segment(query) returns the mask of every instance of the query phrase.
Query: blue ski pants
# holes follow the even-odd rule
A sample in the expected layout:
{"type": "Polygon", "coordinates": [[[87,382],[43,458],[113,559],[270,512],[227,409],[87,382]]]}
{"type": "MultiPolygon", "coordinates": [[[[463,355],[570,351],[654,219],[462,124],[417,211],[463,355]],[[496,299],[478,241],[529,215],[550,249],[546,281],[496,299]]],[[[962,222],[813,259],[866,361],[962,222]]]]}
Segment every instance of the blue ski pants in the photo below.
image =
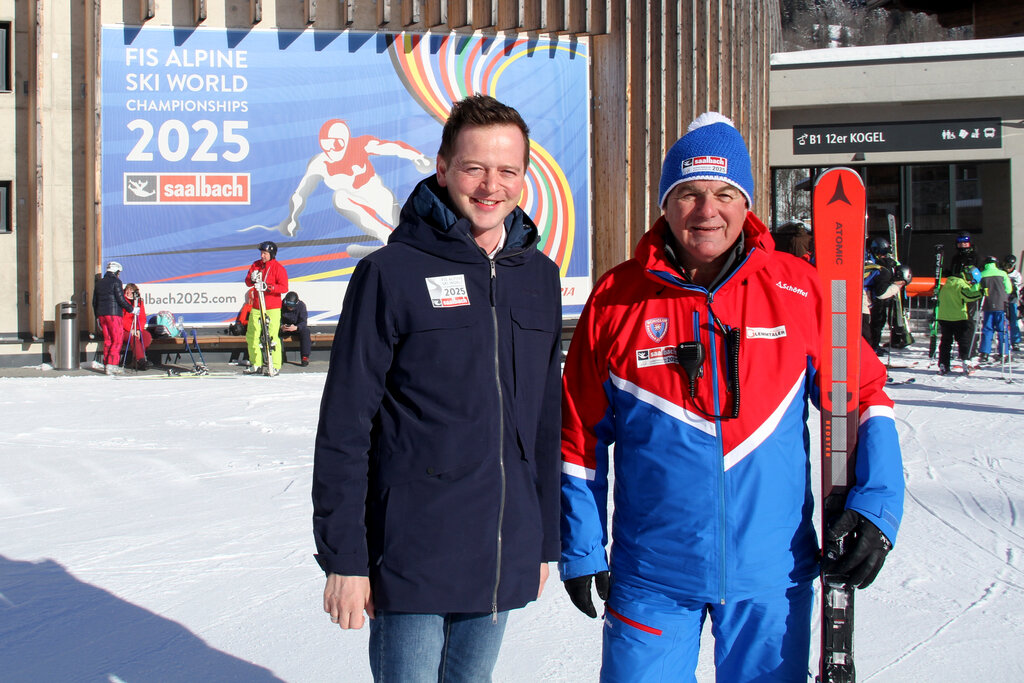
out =
{"type": "Polygon", "coordinates": [[[805,681],[808,677],[813,596],[812,582],[802,583],[772,594],[726,604],[683,601],[615,580],[605,614],[601,683],[668,683],[695,682],[701,633],[706,617],[710,616],[717,681],[721,683],[763,683],[805,681]]]}
{"type": "Polygon", "coordinates": [[[984,314],[984,324],[982,334],[980,352],[986,354],[991,353],[993,336],[996,336],[998,340],[998,352],[1001,356],[1006,354],[1006,348],[1007,344],[1005,322],[1005,315],[1004,311],[986,311],[984,314]]]}

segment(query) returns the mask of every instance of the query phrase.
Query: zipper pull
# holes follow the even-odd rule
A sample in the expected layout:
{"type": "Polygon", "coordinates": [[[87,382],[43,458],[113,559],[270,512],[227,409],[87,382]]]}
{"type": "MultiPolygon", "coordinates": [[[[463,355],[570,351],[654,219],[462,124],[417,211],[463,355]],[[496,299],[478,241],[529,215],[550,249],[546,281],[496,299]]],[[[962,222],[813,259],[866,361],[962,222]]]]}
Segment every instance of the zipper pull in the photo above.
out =
{"type": "Polygon", "coordinates": [[[496,279],[496,265],[494,259],[489,259],[490,263],[490,275],[492,279],[496,279]]]}

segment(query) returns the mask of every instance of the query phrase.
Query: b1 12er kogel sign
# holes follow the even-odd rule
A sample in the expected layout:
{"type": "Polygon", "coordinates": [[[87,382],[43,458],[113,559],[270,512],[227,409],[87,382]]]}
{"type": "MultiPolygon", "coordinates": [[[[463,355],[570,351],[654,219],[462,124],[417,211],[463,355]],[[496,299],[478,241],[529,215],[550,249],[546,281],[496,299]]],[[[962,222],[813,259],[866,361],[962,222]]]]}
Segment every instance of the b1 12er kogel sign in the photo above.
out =
{"type": "Polygon", "coordinates": [[[1001,119],[997,118],[829,125],[793,126],[793,154],[857,153],[978,149],[997,149],[1001,147],[1001,119]]]}

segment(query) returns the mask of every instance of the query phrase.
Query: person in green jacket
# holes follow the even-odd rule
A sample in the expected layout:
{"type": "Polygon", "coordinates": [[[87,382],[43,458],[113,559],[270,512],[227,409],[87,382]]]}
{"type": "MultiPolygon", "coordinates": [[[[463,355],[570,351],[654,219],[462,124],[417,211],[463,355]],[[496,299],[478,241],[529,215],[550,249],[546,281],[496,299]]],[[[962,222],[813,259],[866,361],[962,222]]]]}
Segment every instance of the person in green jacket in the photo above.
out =
{"type": "Polygon", "coordinates": [[[983,293],[978,285],[980,278],[979,270],[971,266],[966,266],[962,271],[949,276],[939,289],[937,317],[940,330],[939,355],[939,374],[949,374],[950,368],[951,352],[953,341],[957,342],[959,358],[962,362],[964,375],[971,373],[968,363],[972,332],[972,325],[968,315],[967,304],[982,299],[983,293]]]}

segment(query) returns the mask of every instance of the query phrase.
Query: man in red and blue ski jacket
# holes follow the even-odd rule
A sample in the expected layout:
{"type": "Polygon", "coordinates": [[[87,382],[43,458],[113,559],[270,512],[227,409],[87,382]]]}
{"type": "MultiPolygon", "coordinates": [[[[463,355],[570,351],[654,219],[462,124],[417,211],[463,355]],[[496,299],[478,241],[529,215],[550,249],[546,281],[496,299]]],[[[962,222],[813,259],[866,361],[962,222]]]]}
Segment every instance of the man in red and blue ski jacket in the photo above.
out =
{"type": "MultiPolygon", "coordinates": [[[[808,667],[813,579],[819,574],[819,551],[814,527],[807,423],[809,399],[817,405],[822,295],[815,270],[805,261],[777,252],[765,226],[750,211],[753,182],[745,143],[727,118],[705,113],[667,154],[661,181],[662,216],[640,242],[634,258],[613,269],[598,282],[578,323],[566,362],[563,381],[562,578],[575,605],[593,616],[590,582],[607,601],[601,681],[693,681],[703,620],[711,614],[718,681],[804,681],[808,667]],[[614,510],[610,563],[606,556],[608,478],[614,465],[614,510]]],[[[850,582],[863,587],[872,581],[895,537],[902,513],[903,489],[901,457],[884,367],[863,343],[857,481],[847,500],[847,511],[829,531],[847,537],[850,582]]]]}

